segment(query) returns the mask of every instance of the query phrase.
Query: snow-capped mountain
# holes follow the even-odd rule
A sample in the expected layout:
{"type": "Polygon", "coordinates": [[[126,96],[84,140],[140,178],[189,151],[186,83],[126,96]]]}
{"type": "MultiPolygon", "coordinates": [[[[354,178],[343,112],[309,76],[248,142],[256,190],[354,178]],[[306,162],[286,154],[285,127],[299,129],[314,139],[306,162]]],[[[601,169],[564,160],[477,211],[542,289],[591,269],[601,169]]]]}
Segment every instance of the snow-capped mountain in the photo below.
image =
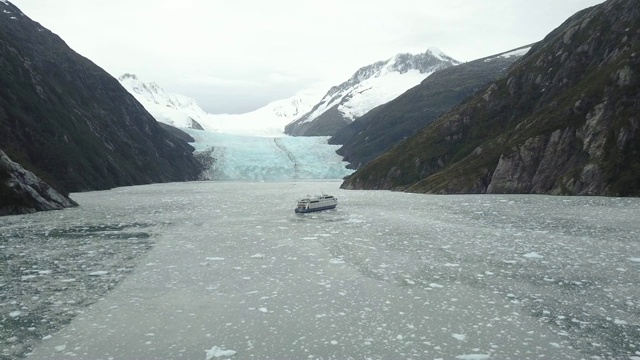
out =
{"type": "Polygon", "coordinates": [[[267,136],[284,136],[284,126],[309,111],[322,95],[317,91],[309,90],[289,98],[275,101],[251,112],[240,114],[210,114],[201,109],[195,100],[186,96],[167,92],[155,82],[142,82],[135,74],[123,74],[118,80],[145,108],[157,121],[171,125],[178,128],[187,128],[224,133],[267,136]]]}
{"type": "Polygon", "coordinates": [[[436,49],[429,49],[424,53],[415,55],[411,54],[399,54],[385,61],[380,61],[361,68],[349,79],[338,86],[332,87],[321,100],[308,113],[288,124],[285,128],[285,134],[308,136],[333,135],[336,131],[352,122],[356,118],[363,115],[378,106],[392,100],[409,89],[417,85],[428,76],[437,71],[460,63],[436,49]]]}
{"type": "Polygon", "coordinates": [[[284,126],[309,111],[314,103],[321,97],[318,93],[311,92],[297,95],[286,99],[277,100],[251,112],[240,114],[210,114],[207,121],[202,124],[206,130],[224,133],[265,136],[284,136],[284,126]]]}
{"type": "Polygon", "coordinates": [[[203,129],[203,123],[207,121],[208,114],[204,110],[200,108],[195,100],[186,96],[167,92],[157,84],[153,82],[142,82],[136,75],[127,73],[118,78],[123,87],[133,95],[157,121],[171,125],[180,128],[186,128],[203,129]]]}

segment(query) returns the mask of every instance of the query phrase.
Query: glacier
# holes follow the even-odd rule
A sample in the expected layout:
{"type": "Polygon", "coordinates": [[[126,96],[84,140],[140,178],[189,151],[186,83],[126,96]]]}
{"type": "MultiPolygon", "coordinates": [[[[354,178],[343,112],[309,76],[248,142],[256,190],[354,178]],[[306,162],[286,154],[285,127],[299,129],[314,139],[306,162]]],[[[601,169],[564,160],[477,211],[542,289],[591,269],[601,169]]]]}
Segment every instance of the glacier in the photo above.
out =
{"type": "Polygon", "coordinates": [[[202,180],[274,181],[281,181],[295,179],[342,179],[354,171],[346,168],[347,164],[336,152],[340,145],[331,145],[327,143],[329,137],[294,137],[281,134],[277,136],[261,136],[205,131],[190,129],[182,129],[194,138],[195,142],[191,143],[196,153],[208,156],[211,160],[211,164],[201,175],[202,180]]]}
{"type": "Polygon", "coordinates": [[[328,137],[292,137],[284,134],[284,126],[293,119],[306,113],[311,107],[310,99],[314,99],[320,95],[311,89],[289,99],[275,101],[257,110],[243,114],[208,114],[198,106],[195,100],[182,95],[167,92],[157,84],[152,82],[147,83],[140,81],[136,75],[126,74],[119,78],[120,83],[142,104],[157,121],[176,127],[191,135],[196,141],[190,144],[195,148],[195,154],[208,164],[200,176],[200,180],[275,181],[280,181],[292,179],[341,179],[353,172],[336,152],[339,146],[328,145],[328,137]]]}

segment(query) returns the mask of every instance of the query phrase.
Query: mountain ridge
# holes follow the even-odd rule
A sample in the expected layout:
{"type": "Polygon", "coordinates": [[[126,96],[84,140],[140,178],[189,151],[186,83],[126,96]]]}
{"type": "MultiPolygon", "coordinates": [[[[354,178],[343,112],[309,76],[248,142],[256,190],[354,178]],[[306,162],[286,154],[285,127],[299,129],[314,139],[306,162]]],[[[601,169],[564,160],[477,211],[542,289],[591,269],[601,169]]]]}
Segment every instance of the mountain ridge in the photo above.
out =
{"type": "Polygon", "coordinates": [[[201,109],[195,100],[186,96],[167,92],[155,82],[142,82],[135,74],[125,73],[117,79],[145,108],[158,121],[176,127],[190,128],[203,130],[201,123],[206,119],[207,115],[205,111],[201,109]]]}
{"type": "Polygon", "coordinates": [[[423,53],[415,55],[409,54],[398,54],[385,61],[379,61],[360,68],[347,80],[339,85],[331,87],[321,100],[306,114],[285,126],[285,133],[294,136],[332,136],[339,130],[375,107],[394,99],[408,89],[416,85],[433,72],[460,63],[436,49],[429,49],[423,53]]]}
{"type": "Polygon", "coordinates": [[[343,187],[353,189],[389,189],[428,193],[528,193],[578,195],[637,196],[640,192],[639,106],[640,84],[637,68],[640,61],[640,2],[624,0],[610,0],[604,3],[578,12],[543,39],[502,78],[488,85],[475,96],[455,107],[429,126],[346,178],[343,187]]]}
{"type": "Polygon", "coordinates": [[[174,127],[219,132],[276,136],[281,136],[285,125],[311,108],[310,101],[317,100],[313,92],[295,95],[289,98],[273,101],[256,110],[247,113],[237,114],[213,114],[205,112],[194,99],[184,95],[168,92],[155,82],[143,82],[134,74],[127,73],[120,76],[118,80],[145,108],[157,121],[174,127]]]}
{"type": "Polygon", "coordinates": [[[356,169],[363,165],[430,123],[447,110],[475,92],[487,83],[499,77],[534,44],[530,44],[437,71],[430,75],[419,84],[387,103],[379,106],[336,132],[330,139],[328,143],[342,145],[338,152],[350,164],[350,168],[356,169]]]}
{"type": "Polygon", "coordinates": [[[162,129],[143,107],[111,76],[92,62],[69,48],[62,39],[25,15],[15,6],[7,2],[0,2],[0,118],[0,148],[10,159],[36,175],[64,195],[75,191],[98,190],[122,186],[158,182],[193,180],[197,178],[201,166],[193,156],[191,146],[162,129]]]}

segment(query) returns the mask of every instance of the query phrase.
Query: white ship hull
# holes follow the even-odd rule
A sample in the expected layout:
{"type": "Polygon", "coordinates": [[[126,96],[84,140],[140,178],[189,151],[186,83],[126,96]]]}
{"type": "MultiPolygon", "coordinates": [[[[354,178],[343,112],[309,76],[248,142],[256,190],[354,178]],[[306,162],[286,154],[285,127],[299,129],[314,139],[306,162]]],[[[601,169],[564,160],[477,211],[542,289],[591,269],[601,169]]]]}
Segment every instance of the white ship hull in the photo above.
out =
{"type": "Polygon", "coordinates": [[[295,213],[305,213],[333,209],[337,206],[337,198],[333,196],[329,195],[322,195],[316,196],[303,198],[299,200],[295,209],[295,213]]]}

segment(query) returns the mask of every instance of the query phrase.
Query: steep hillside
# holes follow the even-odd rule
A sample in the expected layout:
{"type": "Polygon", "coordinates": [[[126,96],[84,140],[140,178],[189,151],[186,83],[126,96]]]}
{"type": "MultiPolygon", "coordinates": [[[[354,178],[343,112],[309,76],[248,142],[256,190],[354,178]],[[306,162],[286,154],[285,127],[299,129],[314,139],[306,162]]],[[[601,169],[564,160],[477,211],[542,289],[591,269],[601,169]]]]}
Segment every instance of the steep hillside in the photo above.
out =
{"type": "Polygon", "coordinates": [[[488,86],[472,98],[442,116],[439,120],[359,170],[347,179],[341,186],[352,189],[403,189],[413,192],[446,193],[527,193],[640,196],[640,102],[640,45],[640,3],[636,0],[610,0],[605,3],[579,12],[537,44],[504,77],[488,86]]]}
{"type": "Polygon", "coordinates": [[[330,140],[330,144],[343,144],[338,152],[355,170],[370,161],[435,120],[443,113],[491,81],[495,80],[506,71],[509,66],[527,52],[531,45],[440,70],[429,76],[418,85],[391,101],[369,112],[338,131],[330,140]]]}
{"type": "Polygon", "coordinates": [[[308,112],[285,127],[285,134],[297,136],[332,136],[339,130],[361,116],[378,106],[388,102],[419,83],[434,72],[460,63],[435,49],[431,49],[421,54],[399,54],[386,61],[380,61],[361,68],[348,80],[338,86],[332,87],[322,99],[308,112]]]}
{"type": "Polygon", "coordinates": [[[149,113],[113,78],[95,64],[71,50],[60,38],[26,16],[16,7],[7,2],[0,2],[0,148],[13,160],[34,173],[53,187],[63,192],[105,189],[112,187],[157,182],[176,181],[196,179],[201,167],[193,157],[191,146],[162,129],[149,113]]]}

